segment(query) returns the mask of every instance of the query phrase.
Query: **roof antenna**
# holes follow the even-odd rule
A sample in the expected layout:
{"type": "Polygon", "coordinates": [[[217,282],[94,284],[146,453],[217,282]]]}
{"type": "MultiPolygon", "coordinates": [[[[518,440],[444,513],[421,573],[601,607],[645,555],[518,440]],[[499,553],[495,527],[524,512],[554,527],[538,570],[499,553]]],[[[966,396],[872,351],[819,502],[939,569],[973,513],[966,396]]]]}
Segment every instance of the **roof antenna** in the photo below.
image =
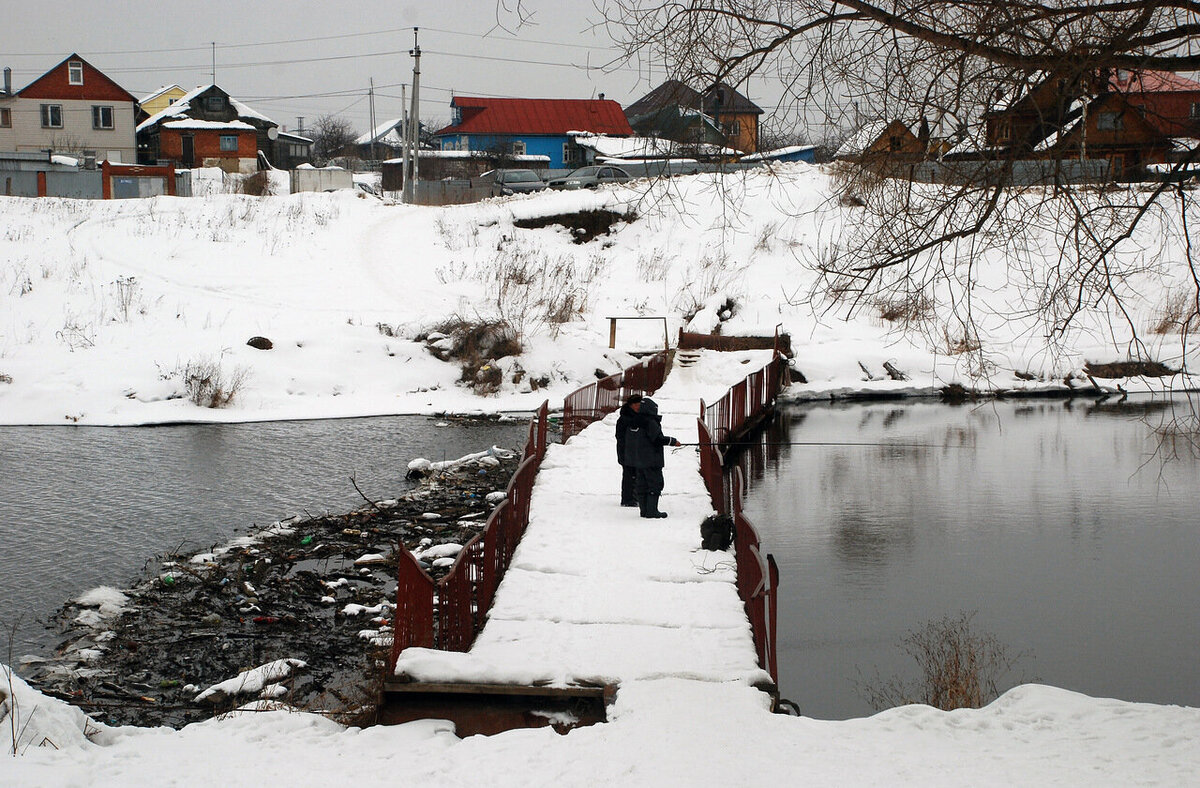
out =
{"type": "Polygon", "coordinates": [[[211,74],[212,80],[212,84],[215,85],[215,41],[211,42],[212,50],[212,69],[211,74]]]}

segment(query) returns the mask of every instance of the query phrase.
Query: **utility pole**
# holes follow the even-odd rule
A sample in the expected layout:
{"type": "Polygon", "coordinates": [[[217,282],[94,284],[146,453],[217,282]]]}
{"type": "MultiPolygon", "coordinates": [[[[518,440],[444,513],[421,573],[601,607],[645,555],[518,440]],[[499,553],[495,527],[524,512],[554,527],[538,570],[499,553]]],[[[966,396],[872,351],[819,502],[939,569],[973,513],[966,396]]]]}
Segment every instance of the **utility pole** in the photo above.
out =
{"type": "Polygon", "coordinates": [[[377,135],[375,105],[375,98],[373,82],[373,77],[371,77],[369,82],[370,86],[369,93],[369,106],[371,143],[371,160],[378,161],[376,142],[377,135]]]}
{"type": "Polygon", "coordinates": [[[410,55],[414,58],[413,77],[413,94],[411,104],[409,134],[412,153],[411,164],[411,178],[406,178],[405,183],[406,202],[412,203],[416,201],[417,185],[419,178],[419,130],[420,124],[419,117],[419,92],[420,60],[421,52],[418,39],[418,28],[414,26],[414,47],[410,51],[410,55]]]}
{"type": "Polygon", "coordinates": [[[211,43],[212,51],[212,70],[211,72],[212,84],[215,85],[215,40],[211,43]]]}
{"type": "Polygon", "coordinates": [[[304,130],[304,122],[305,116],[297,116],[297,133],[303,134],[304,130]]]}
{"type": "Polygon", "coordinates": [[[402,199],[407,202],[409,183],[411,178],[409,141],[410,140],[408,110],[406,100],[406,91],[407,85],[402,83],[402,94],[401,98],[402,120],[401,126],[402,134],[402,199]]]}

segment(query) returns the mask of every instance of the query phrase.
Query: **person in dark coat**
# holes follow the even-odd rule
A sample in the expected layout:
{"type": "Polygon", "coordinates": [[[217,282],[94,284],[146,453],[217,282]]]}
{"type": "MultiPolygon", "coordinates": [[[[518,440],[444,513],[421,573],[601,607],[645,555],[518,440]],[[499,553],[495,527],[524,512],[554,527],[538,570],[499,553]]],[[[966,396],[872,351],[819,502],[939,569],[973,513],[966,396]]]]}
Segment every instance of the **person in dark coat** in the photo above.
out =
{"type": "Polygon", "coordinates": [[[635,467],[635,495],[639,503],[641,518],[664,518],[668,515],[658,510],[658,501],[664,486],[663,474],[664,460],[663,446],[680,446],[679,441],[662,433],[661,420],[656,403],[652,399],[643,398],[636,417],[629,425],[625,441],[625,464],[635,467]]]}
{"type": "Polygon", "coordinates": [[[643,398],[641,394],[636,393],[630,395],[619,411],[619,415],[616,425],[616,438],[618,462],[622,467],[621,498],[620,506],[625,507],[633,507],[638,505],[634,490],[636,473],[634,467],[624,462],[627,433],[632,422],[637,418],[639,409],[643,398]]]}

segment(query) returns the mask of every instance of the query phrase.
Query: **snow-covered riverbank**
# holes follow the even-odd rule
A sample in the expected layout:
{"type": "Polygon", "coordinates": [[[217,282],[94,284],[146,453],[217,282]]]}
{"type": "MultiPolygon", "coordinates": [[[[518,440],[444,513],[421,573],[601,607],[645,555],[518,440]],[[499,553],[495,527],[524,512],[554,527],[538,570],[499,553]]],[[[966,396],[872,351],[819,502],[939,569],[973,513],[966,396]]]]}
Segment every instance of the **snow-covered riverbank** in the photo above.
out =
{"type": "Polygon", "coordinates": [[[336,781],[359,785],[556,785],[689,786],[746,784],[979,786],[1046,785],[1190,785],[1200,770],[1200,710],[1098,699],[1039,685],[1017,687],[984,709],[941,712],[922,706],[901,707],[862,720],[824,721],[768,714],[765,694],[740,683],[717,684],[674,679],[636,682],[622,687],[608,723],[576,729],[562,737],[547,727],[458,740],[449,724],[435,720],[365,729],[348,729],[315,714],[293,711],[247,712],[174,730],[105,727],[86,721],[79,710],[36,693],[15,678],[15,696],[32,746],[22,745],[22,758],[0,757],[0,783],[17,786],[258,786],[269,784],[324,786],[336,781]]]}
{"type": "MultiPolygon", "coordinates": [[[[1120,361],[1128,354],[1128,332],[1106,312],[1082,314],[1076,330],[1053,346],[1029,306],[1036,293],[1022,292],[1000,258],[979,260],[973,310],[986,356],[961,350],[954,315],[938,315],[919,333],[877,303],[852,316],[809,301],[821,252],[854,210],[830,198],[829,178],[816,168],[798,164],[777,172],[725,177],[697,176],[597,193],[551,193],[442,209],[391,205],[350,193],[257,198],[233,195],[120,201],[0,200],[0,424],[141,424],[177,421],[240,421],[392,414],[533,409],[631,361],[623,351],[662,347],[663,324],[657,321],[619,322],[616,351],[608,350],[609,316],[663,316],[670,337],[687,321],[702,332],[722,323],[724,333],[791,333],[805,396],[824,397],[844,391],[901,389],[927,393],[953,382],[984,388],[1061,386],[1087,362],[1120,361]],[[437,358],[420,338],[448,321],[504,318],[523,331],[524,352],[497,360],[499,392],[484,398],[457,384],[461,368],[437,358]],[[594,209],[637,215],[585,244],[560,224],[525,230],[513,222],[594,209]],[[201,408],[189,399],[189,378],[208,374],[235,396],[224,409],[201,408]],[[271,340],[269,351],[246,345],[253,336],[271,340]],[[891,380],[885,361],[909,379],[891,380]]],[[[1179,335],[1148,332],[1184,269],[1170,266],[1176,250],[1164,247],[1129,290],[1133,317],[1157,360],[1179,367],[1179,335]]],[[[1130,245],[1141,252],[1154,228],[1149,222],[1130,245]]],[[[1150,384],[1188,385],[1179,375],[1150,384]]]]}

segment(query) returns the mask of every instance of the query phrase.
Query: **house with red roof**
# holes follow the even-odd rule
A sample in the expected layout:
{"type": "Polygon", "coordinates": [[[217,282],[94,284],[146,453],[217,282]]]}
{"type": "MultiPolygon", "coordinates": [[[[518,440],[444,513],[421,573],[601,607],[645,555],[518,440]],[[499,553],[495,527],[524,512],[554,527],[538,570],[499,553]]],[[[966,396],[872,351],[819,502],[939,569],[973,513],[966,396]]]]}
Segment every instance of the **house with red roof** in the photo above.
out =
{"type": "Polygon", "coordinates": [[[1063,161],[1089,159],[1107,161],[1107,177],[1114,180],[1137,180],[1155,172],[1155,167],[1197,147],[1200,136],[1200,83],[1171,72],[1104,70],[1068,78],[1044,73],[1029,74],[1026,87],[1010,97],[998,96],[995,107],[984,115],[983,143],[973,150],[951,151],[953,158],[1063,161]]]}
{"type": "Polygon", "coordinates": [[[56,153],[93,157],[97,160],[132,163],[136,161],[135,124],[136,98],[77,54],[73,53],[18,92],[12,89],[11,70],[5,68],[3,88],[0,92],[0,151],[31,152],[52,151],[56,153]]]}
{"type": "Polygon", "coordinates": [[[434,133],[443,151],[475,151],[493,155],[499,160],[513,156],[543,155],[548,157],[551,170],[582,165],[582,151],[574,144],[571,131],[614,136],[631,136],[633,132],[620,105],[615,101],[604,99],[535,99],[481,98],[458,96],[451,101],[452,124],[434,133]]]}
{"type": "Polygon", "coordinates": [[[1130,106],[1136,109],[1143,118],[1162,134],[1173,137],[1200,137],[1200,83],[1176,73],[1160,71],[1126,71],[1118,70],[1111,76],[1109,85],[1112,91],[1120,94],[1130,106]]]}

